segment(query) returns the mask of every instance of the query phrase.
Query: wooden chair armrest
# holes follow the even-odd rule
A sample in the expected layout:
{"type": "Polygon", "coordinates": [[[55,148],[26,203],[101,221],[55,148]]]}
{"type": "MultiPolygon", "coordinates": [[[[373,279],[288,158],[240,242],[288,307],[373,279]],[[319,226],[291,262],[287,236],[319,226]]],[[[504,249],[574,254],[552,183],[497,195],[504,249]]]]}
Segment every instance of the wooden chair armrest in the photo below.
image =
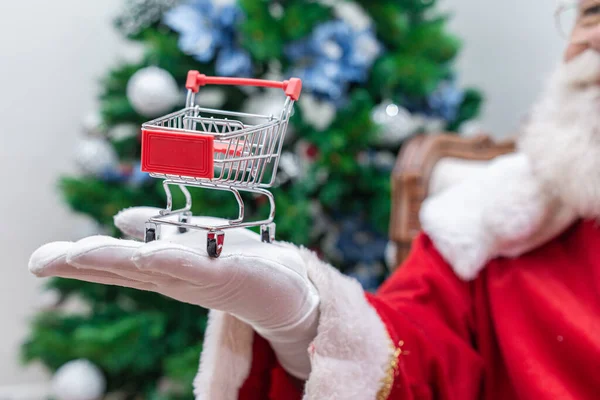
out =
{"type": "Polygon", "coordinates": [[[403,146],[399,153],[392,175],[392,198],[389,236],[396,246],[396,265],[400,264],[408,255],[412,241],[421,229],[419,218],[419,213],[422,203],[428,195],[433,171],[437,163],[444,158],[453,158],[478,161],[487,161],[501,155],[515,151],[515,140],[496,142],[489,136],[484,134],[470,138],[466,138],[446,132],[435,135],[419,135],[412,138],[403,146]]]}

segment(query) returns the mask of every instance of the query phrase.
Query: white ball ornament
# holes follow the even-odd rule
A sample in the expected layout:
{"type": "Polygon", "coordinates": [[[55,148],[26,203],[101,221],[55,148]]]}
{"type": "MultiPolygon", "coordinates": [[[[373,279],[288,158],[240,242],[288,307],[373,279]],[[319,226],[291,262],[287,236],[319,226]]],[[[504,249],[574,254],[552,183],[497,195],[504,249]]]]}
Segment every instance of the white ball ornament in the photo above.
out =
{"type": "MultiPolygon", "coordinates": [[[[251,114],[264,115],[278,117],[280,116],[283,109],[285,98],[282,93],[272,90],[270,90],[265,93],[257,94],[252,95],[246,102],[243,107],[242,111],[251,114]]],[[[285,134],[284,143],[289,143],[295,136],[294,127],[290,123],[285,134]]],[[[265,120],[261,118],[257,118],[249,117],[248,122],[255,124],[260,124],[265,122],[265,120]]],[[[292,109],[290,115],[294,116],[294,109],[292,109]]],[[[280,80],[278,77],[273,80],[280,80]]]]}
{"type": "Polygon", "coordinates": [[[46,289],[41,292],[38,296],[36,300],[36,305],[39,309],[44,310],[52,310],[58,307],[61,301],[61,295],[59,291],[55,289],[46,289]]]}
{"type": "Polygon", "coordinates": [[[299,104],[302,110],[305,121],[320,132],[324,130],[334,121],[336,114],[336,108],[332,103],[325,101],[321,101],[309,94],[304,94],[300,99],[299,104]]]}
{"type": "Polygon", "coordinates": [[[400,144],[401,142],[415,132],[415,124],[410,112],[390,101],[384,101],[373,108],[371,116],[372,120],[379,128],[379,135],[377,138],[377,142],[382,145],[392,146],[400,144]]]}
{"type": "MultiPolygon", "coordinates": [[[[267,115],[271,115],[275,117],[279,117],[283,108],[284,100],[285,97],[281,96],[280,93],[274,93],[270,91],[270,92],[263,94],[258,94],[250,97],[243,107],[243,111],[252,114],[267,115]]],[[[263,120],[255,122],[265,122],[263,120]]]]}
{"type": "Polygon", "coordinates": [[[86,135],[98,135],[102,134],[103,128],[103,123],[102,118],[99,112],[89,112],[83,119],[82,122],[82,127],[86,135]]]}
{"type": "Polygon", "coordinates": [[[114,140],[119,141],[131,138],[136,137],[141,133],[139,125],[131,123],[121,123],[111,128],[107,133],[110,138],[114,140]]]}
{"type": "Polygon", "coordinates": [[[114,149],[108,141],[100,137],[85,137],[77,144],[75,152],[75,162],[85,175],[97,176],[113,168],[118,165],[118,157],[114,149]]]}
{"type": "Polygon", "coordinates": [[[127,97],[134,110],[143,116],[152,118],[157,117],[168,112],[179,103],[182,97],[178,87],[177,83],[171,74],[165,70],[157,67],[147,67],[137,71],[129,80],[127,86],[127,97]]]}
{"type": "Polygon", "coordinates": [[[346,2],[332,1],[329,3],[333,6],[334,14],[355,30],[359,32],[367,29],[371,26],[373,22],[372,20],[362,7],[355,3],[351,2],[346,2]]]}
{"type": "Polygon", "coordinates": [[[221,89],[208,87],[203,87],[195,97],[195,103],[201,107],[210,108],[220,108],[225,102],[227,100],[225,94],[221,89]]]}
{"type": "Polygon", "coordinates": [[[58,369],[52,378],[52,390],[54,397],[58,400],[98,400],[104,395],[106,387],[106,381],[100,369],[88,360],[81,359],[68,362],[58,369]]]}
{"type": "Polygon", "coordinates": [[[279,183],[284,183],[290,180],[295,180],[302,176],[304,173],[299,157],[295,154],[290,152],[285,152],[281,154],[280,160],[279,167],[282,173],[279,180],[279,183]]]}
{"type": "Polygon", "coordinates": [[[397,249],[397,245],[393,242],[392,241],[388,241],[388,242],[385,249],[384,257],[385,263],[388,269],[388,270],[392,271],[397,267],[397,263],[398,261],[396,258],[397,249]]]}

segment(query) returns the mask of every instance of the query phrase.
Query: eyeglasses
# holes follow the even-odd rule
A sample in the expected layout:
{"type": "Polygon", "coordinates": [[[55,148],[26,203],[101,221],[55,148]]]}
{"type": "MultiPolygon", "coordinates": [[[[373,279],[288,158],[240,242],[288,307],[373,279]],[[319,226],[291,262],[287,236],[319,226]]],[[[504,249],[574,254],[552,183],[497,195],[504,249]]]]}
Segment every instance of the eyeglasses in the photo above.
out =
{"type": "Polygon", "coordinates": [[[587,40],[589,32],[600,26],[600,0],[571,0],[567,1],[562,1],[562,3],[558,8],[555,15],[557,26],[561,35],[565,38],[573,42],[582,42],[587,40]]]}

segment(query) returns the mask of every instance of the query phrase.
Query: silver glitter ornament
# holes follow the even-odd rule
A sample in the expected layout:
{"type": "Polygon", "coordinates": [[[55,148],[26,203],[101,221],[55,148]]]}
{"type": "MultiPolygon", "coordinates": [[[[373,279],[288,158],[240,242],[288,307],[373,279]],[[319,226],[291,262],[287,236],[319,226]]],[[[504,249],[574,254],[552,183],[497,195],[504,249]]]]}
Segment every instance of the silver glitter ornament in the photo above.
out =
{"type": "Polygon", "coordinates": [[[127,0],[120,15],[117,19],[117,25],[124,34],[129,36],[138,34],[162,18],[163,13],[171,8],[179,2],[178,0],[127,0]]]}
{"type": "Polygon", "coordinates": [[[80,359],[66,363],[58,369],[52,378],[52,387],[53,397],[59,400],[97,400],[101,399],[105,392],[106,386],[106,381],[102,373],[98,367],[89,361],[84,359],[80,359]]]}
{"type": "Polygon", "coordinates": [[[167,70],[152,66],[138,70],[130,79],[127,85],[127,98],[134,109],[141,115],[151,118],[157,117],[170,111],[180,102],[182,95],[174,78],[167,70]]]}
{"type": "Polygon", "coordinates": [[[118,157],[114,149],[108,141],[101,137],[92,137],[84,137],[76,146],[75,162],[77,165],[85,175],[97,176],[101,175],[107,171],[118,166],[118,157]]]}
{"type": "Polygon", "coordinates": [[[415,132],[415,129],[411,114],[405,109],[390,101],[384,101],[373,108],[371,115],[372,120],[379,127],[379,134],[377,137],[377,143],[389,146],[394,146],[399,144],[408,137],[415,132]]]}

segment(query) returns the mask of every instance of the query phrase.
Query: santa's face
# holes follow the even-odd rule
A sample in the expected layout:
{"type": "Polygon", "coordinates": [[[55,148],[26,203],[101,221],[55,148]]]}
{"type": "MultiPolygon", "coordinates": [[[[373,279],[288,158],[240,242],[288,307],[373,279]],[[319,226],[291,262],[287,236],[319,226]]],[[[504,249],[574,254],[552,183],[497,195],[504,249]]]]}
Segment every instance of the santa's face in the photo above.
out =
{"type": "Polygon", "coordinates": [[[569,62],[588,50],[600,51],[600,0],[579,0],[576,6],[576,15],[569,39],[569,44],[565,52],[565,62],[569,62]]]}
{"type": "Polygon", "coordinates": [[[550,78],[541,97],[533,109],[529,121],[519,141],[520,150],[528,155],[535,174],[544,182],[547,189],[555,196],[562,200],[563,204],[573,209],[580,215],[586,217],[600,217],[600,0],[581,0],[578,4],[576,21],[564,58],[550,78]]]}

